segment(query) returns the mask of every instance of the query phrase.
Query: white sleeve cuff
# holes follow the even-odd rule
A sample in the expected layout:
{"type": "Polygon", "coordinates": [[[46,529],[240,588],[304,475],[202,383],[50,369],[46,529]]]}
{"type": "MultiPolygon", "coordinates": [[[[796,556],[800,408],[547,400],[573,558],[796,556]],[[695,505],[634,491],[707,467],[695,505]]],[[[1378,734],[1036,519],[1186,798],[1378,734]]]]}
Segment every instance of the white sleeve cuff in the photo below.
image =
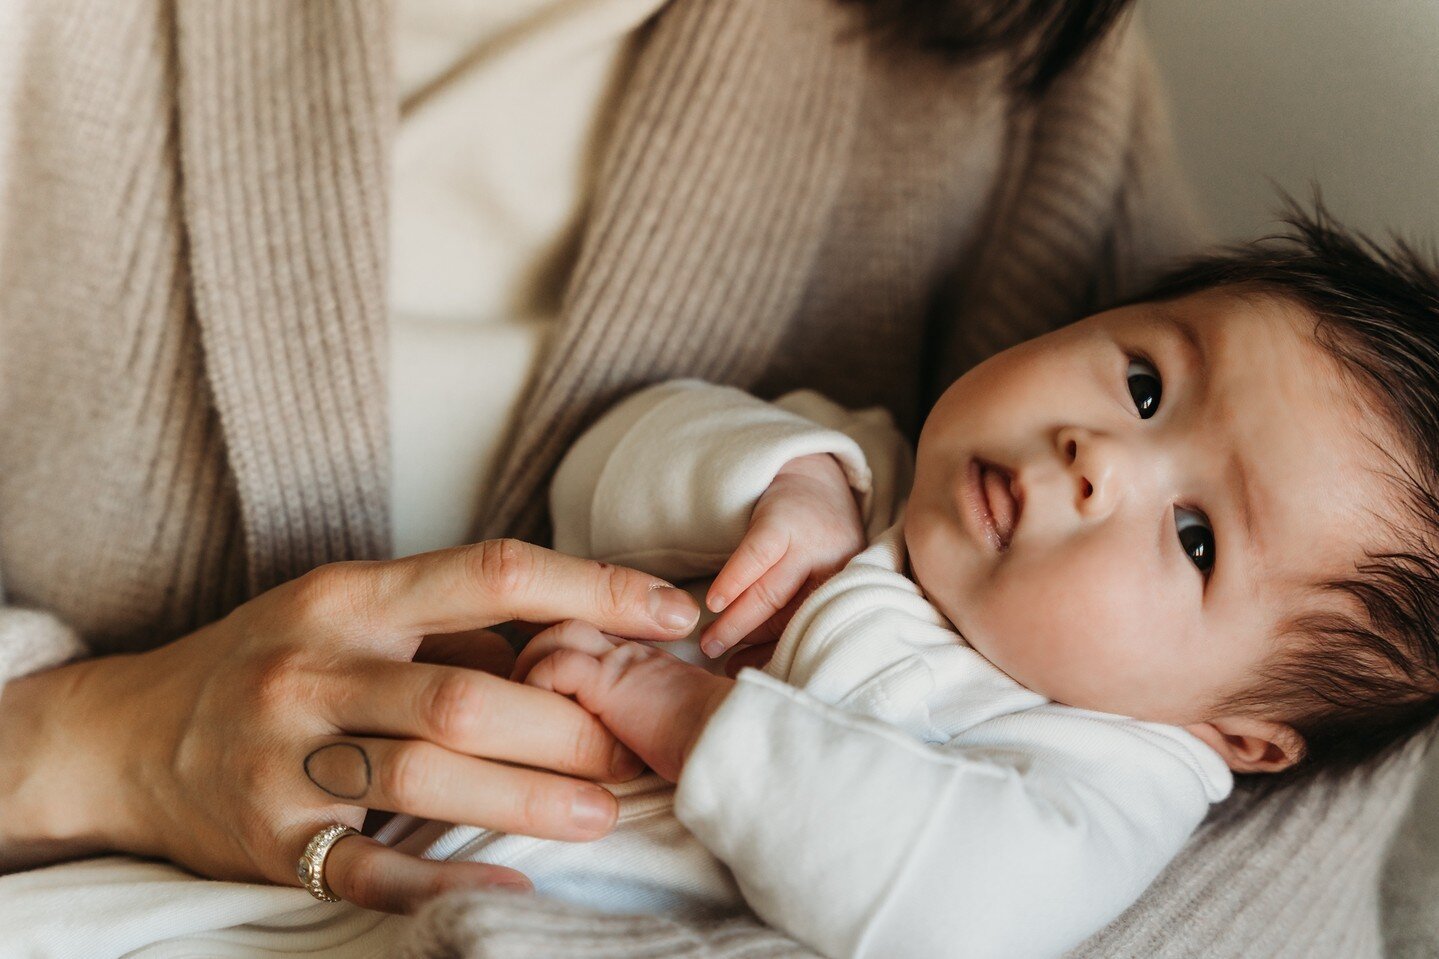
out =
{"type": "Polygon", "coordinates": [[[73,629],[51,614],[42,611],[13,607],[0,607],[0,686],[11,680],[60,665],[87,652],[86,646],[73,629]]]}
{"type": "Polygon", "coordinates": [[[810,454],[830,453],[840,461],[853,488],[868,502],[872,497],[872,475],[861,445],[848,435],[733,388],[692,381],[676,381],[647,389],[619,404],[580,438],[560,466],[550,493],[556,545],[559,550],[641,569],[677,581],[715,574],[744,537],[754,504],[788,461],[810,454]]]}

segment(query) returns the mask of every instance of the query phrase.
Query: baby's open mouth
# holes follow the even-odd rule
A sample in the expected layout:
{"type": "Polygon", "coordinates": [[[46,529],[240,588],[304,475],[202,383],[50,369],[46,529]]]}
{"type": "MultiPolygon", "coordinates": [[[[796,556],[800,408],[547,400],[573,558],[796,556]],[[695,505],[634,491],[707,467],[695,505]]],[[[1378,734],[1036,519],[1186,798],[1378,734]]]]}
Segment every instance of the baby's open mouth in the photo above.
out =
{"type": "Polygon", "coordinates": [[[1022,498],[1017,494],[1012,473],[992,463],[976,459],[975,463],[979,469],[978,489],[983,510],[987,515],[981,517],[992,529],[1000,552],[1008,549],[1022,506],[1022,498]]]}

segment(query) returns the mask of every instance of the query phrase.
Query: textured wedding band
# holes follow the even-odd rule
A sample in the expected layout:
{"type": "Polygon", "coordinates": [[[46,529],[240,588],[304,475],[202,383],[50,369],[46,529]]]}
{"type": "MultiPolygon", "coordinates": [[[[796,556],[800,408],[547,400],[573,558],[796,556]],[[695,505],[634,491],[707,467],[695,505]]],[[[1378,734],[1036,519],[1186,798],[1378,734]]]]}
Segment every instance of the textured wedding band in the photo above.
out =
{"type": "Polygon", "coordinates": [[[342,823],[334,823],[323,828],[312,837],[296,865],[296,875],[300,882],[316,899],[326,902],[336,902],[341,901],[327,885],[324,878],[324,863],[333,845],[346,835],[360,835],[357,830],[342,823]]]}

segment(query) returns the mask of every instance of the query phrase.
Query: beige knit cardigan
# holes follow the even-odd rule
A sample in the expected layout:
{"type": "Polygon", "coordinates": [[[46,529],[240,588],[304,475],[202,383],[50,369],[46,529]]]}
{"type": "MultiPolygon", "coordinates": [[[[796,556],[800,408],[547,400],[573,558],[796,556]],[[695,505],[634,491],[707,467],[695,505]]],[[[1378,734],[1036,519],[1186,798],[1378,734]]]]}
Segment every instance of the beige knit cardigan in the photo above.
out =
{"type": "MultiPolygon", "coordinates": [[[[150,647],[185,634],[266,589],[327,561],[389,555],[385,276],[387,157],[396,114],[386,5],[362,0],[29,0],[17,15],[25,61],[3,72],[18,121],[0,213],[0,558],[8,605],[0,609],[0,675],[57,661],[83,642],[93,653],[150,647]]],[[[976,359],[1081,314],[1140,281],[1198,236],[1175,171],[1151,65],[1135,32],[1127,29],[1031,107],[1000,93],[997,63],[967,69],[875,44],[855,29],[852,7],[829,0],[674,0],[648,29],[616,117],[552,347],[527,391],[474,534],[544,537],[544,485],[568,441],[613,399],[654,380],[690,375],[767,392],[810,385],[849,405],[884,403],[913,428],[927,396],[976,359]]],[[[1414,749],[1372,776],[1267,795],[1244,789],[1214,812],[1184,853],[1132,909],[1078,952],[1085,956],[1379,956],[1376,874],[1419,767],[1414,749]]],[[[460,911],[453,899],[417,928],[416,950],[437,955],[791,955],[795,946],[747,921],[708,928],[610,920],[511,896],[497,905],[482,896],[460,911]]],[[[1043,902],[1017,905],[1016,921],[1044,922],[1043,902]]]]}

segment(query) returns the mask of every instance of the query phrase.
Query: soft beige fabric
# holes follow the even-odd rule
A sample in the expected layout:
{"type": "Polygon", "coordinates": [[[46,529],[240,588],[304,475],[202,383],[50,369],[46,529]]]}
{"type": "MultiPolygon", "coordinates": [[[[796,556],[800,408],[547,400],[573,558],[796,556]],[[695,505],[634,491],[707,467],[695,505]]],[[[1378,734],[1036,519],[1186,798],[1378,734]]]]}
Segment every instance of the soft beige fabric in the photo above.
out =
{"type": "MultiPolygon", "coordinates": [[[[13,66],[15,110],[0,219],[0,566],[11,603],[59,617],[99,652],[160,644],[214,620],[245,598],[327,561],[389,554],[385,357],[386,187],[396,99],[390,67],[389,12],[380,2],[27,0],[15,17],[23,61],[13,66]]],[[[543,537],[544,490],[557,459],[582,427],[621,396],[648,382],[689,375],[772,395],[787,387],[813,386],[847,406],[887,405],[906,426],[915,423],[924,373],[953,371],[1000,347],[1074,317],[1152,273],[1157,261],[1196,242],[1143,45],[1129,33],[1026,110],[995,92],[998,65],[959,70],[933,58],[880,49],[855,33],[852,7],[827,0],[674,0],[648,31],[617,113],[553,346],[528,389],[474,533],[543,537]]],[[[1152,889],[1080,955],[1379,955],[1377,872],[1420,765],[1411,752],[1359,779],[1260,796],[1244,790],[1219,809],[1152,889]]],[[[489,955],[660,955],[638,938],[615,944],[602,920],[548,921],[545,904],[512,898],[495,916],[525,926],[530,952],[503,952],[513,936],[483,946],[489,955]]],[[[727,928],[722,941],[698,931],[688,940],[712,951],[737,941],[781,955],[782,940],[727,928]]]]}
{"type": "Polygon", "coordinates": [[[401,116],[393,148],[389,271],[390,291],[389,410],[392,475],[390,512],[397,556],[463,543],[475,520],[480,490],[557,318],[598,156],[606,141],[608,109],[628,72],[633,35],[665,0],[508,0],[504,3],[476,3],[471,0],[397,0],[394,33],[401,116]]]}

